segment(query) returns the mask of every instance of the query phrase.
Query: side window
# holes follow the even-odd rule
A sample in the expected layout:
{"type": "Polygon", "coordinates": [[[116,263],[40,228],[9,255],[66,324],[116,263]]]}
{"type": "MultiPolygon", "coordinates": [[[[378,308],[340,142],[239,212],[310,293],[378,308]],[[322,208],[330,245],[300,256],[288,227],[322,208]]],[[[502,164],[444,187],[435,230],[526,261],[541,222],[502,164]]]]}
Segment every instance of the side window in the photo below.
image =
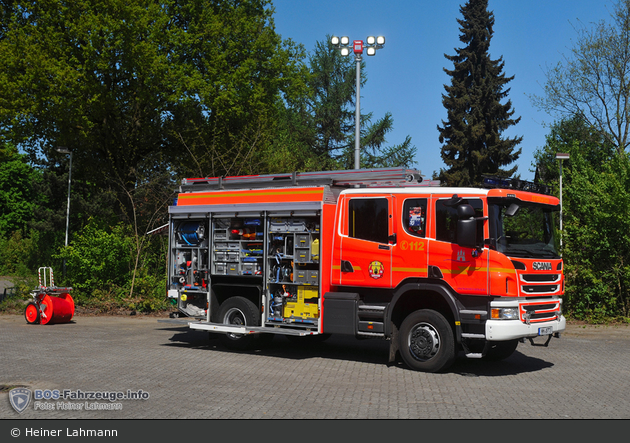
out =
{"type": "MultiPolygon", "coordinates": [[[[457,208],[444,205],[445,200],[438,200],[436,203],[436,240],[454,243],[457,241],[457,208]]],[[[479,199],[464,199],[460,204],[469,204],[475,209],[475,217],[483,217],[483,202],[479,199]]],[[[483,238],[483,223],[478,223],[477,230],[477,238],[479,239],[483,238]]]]}
{"type": "Polygon", "coordinates": [[[388,199],[384,198],[358,198],[350,200],[348,207],[349,213],[348,221],[349,219],[348,233],[349,237],[382,243],[388,243],[389,227],[388,199]]]}
{"type": "Polygon", "coordinates": [[[409,234],[420,237],[426,237],[426,219],[427,199],[408,199],[404,201],[403,212],[403,227],[409,234]]]}

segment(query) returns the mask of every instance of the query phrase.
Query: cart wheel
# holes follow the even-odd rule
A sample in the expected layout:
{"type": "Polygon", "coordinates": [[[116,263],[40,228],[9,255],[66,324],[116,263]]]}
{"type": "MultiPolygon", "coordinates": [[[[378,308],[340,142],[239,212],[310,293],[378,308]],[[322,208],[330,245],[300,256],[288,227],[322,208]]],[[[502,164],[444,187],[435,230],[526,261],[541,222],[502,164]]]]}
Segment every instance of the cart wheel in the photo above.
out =
{"type": "Polygon", "coordinates": [[[39,310],[36,304],[32,302],[27,305],[25,312],[25,318],[28,324],[39,324],[40,322],[40,315],[39,310]]]}

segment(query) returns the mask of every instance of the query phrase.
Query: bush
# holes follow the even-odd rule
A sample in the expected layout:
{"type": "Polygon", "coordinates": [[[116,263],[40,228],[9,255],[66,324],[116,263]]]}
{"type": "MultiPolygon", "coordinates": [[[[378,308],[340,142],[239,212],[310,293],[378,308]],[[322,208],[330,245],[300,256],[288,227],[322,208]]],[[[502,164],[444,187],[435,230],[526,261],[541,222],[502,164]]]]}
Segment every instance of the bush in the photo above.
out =
{"type": "Polygon", "coordinates": [[[71,286],[84,294],[91,294],[98,290],[107,292],[116,287],[123,287],[130,278],[134,246],[133,239],[127,235],[128,228],[121,224],[115,226],[108,230],[98,227],[95,219],[90,219],[88,223],[74,238],[68,247],[62,248],[61,252],[53,257],[62,260],[66,259],[67,280],[71,282],[71,286]]]}
{"type": "Polygon", "coordinates": [[[13,232],[8,239],[0,237],[0,275],[12,275],[24,277],[31,275],[34,269],[38,267],[39,237],[39,232],[32,230],[28,237],[23,237],[20,231],[13,232]]]}
{"type": "Polygon", "coordinates": [[[565,189],[565,247],[563,253],[567,281],[565,298],[567,307],[578,318],[601,319],[607,317],[628,316],[630,311],[630,302],[628,294],[630,287],[630,219],[627,214],[630,203],[630,162],[627,156],[616,156],[594,168],[584,157],[581,151],[576,150],[571,153],[571,169],[567,172],[568,185],[565,189]]]}

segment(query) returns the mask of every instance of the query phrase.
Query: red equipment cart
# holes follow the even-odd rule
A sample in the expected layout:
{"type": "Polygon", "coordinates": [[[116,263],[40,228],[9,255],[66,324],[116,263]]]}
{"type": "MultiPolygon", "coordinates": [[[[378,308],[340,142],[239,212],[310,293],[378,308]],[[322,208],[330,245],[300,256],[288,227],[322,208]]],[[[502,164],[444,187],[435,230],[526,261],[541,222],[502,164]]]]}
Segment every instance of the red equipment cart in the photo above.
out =
{"type": "Polygon", "coordinates": [[[73,299],[69,292],[73,289],[69,287],[58,287],[54,286],[53,271],[51,267],[42,267],[38,269],[39,283],[39,287],[30,292],[34,300],[28,304],[25,311],[25,318],[28,324],[46,324],[65,323],[70,322],[74,314],[75,307],[73,299]]]}

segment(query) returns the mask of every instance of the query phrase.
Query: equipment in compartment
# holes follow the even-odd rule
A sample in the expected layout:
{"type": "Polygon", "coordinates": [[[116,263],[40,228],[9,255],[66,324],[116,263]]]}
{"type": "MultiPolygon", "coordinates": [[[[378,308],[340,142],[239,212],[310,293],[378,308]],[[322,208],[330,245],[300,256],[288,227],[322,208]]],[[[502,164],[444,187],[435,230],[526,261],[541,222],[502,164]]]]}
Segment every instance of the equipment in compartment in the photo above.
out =
{"type": "Polygon", "coordinates": [[[283,311],[286,301],[297,300],[297,294],[294,288],[287,285],[282,285],[281,287],[277,287],[274,292],[271,296],[270,311],[269,316],[270,314],[269,321],[283,321],[283,311]]]}
{"type": "Polygon", "coordinates": [[[173,283],[178,284],[184,287],[200,287],[204,288],[208,285],[206,284],[207,276],[207,270],[204,265],[202,255],[196,250],[180,250],[176,253],[175,276],[175,280],[173,283]]]}
{"type": "Polygon", "coordinates": [[[269,304],[269,322],[295,325],[304,324],[304,326],[317,324],[319,317],[319,236],[319,219],[315,217],[271,217],[268,221],[267,268],[266,273],[267,277],[269,304]]]}
{"type": "Polygon", "coordinates": [[[249,276],[262,276],[262,261],[264,254],[264,233],[262,219],[258,218],[246,218],[232,217],[230,218],[217,218],[212,221],[214,245],[212,259],[212,273],[216,275],[249,276]]]}
{"type": "Polygon", "coordinates": [[[178,307],[181,312],[191,317],[205,317],[207,312],[207,295],[203,292],[189,292],[185,291],[180,294],[178,307]]]}
{"type": "Polygon", "coordinates": [[[175,231],[179,241],[184,243],[190,246],[196,246],[200,244],[205,238],[205,225],[200,222],[181,222],[175,231]]]}
{"type": "Polygon", "coordinates": [[[288,319],[299,319],[303,320],[308,319],[315,319],[319,317],[318,294],[317,288],[302,286],[298,286],[297,291],[297,297],[295,301],[286,301],[284,308],[284,317],[288,319]]]}
{"type": "Polygon", "coordinates": [[[319,238],[314,238],[311,243],[311,258],[313,262],[319,262],[319,251],[320,247],[319,238]]]}
{"type": "Polygon", "coordinates": [[[252,218],[248,219],[243,219],[235,218],[230,220],[230,227],[229,229],[230,239],[235,240],[260,240],[263,238],[264,234],[261,227],[261,220],[252,218]]]}
{"type": "Polygon", "coordinates": [[[272,283],[289,283],[293,282],[293,275],[294,277],[292,262],[288,262],[280,257],[276,256],[275,263],[272,262],[270,269],[270,277],[269,281],[272,283]]]}

